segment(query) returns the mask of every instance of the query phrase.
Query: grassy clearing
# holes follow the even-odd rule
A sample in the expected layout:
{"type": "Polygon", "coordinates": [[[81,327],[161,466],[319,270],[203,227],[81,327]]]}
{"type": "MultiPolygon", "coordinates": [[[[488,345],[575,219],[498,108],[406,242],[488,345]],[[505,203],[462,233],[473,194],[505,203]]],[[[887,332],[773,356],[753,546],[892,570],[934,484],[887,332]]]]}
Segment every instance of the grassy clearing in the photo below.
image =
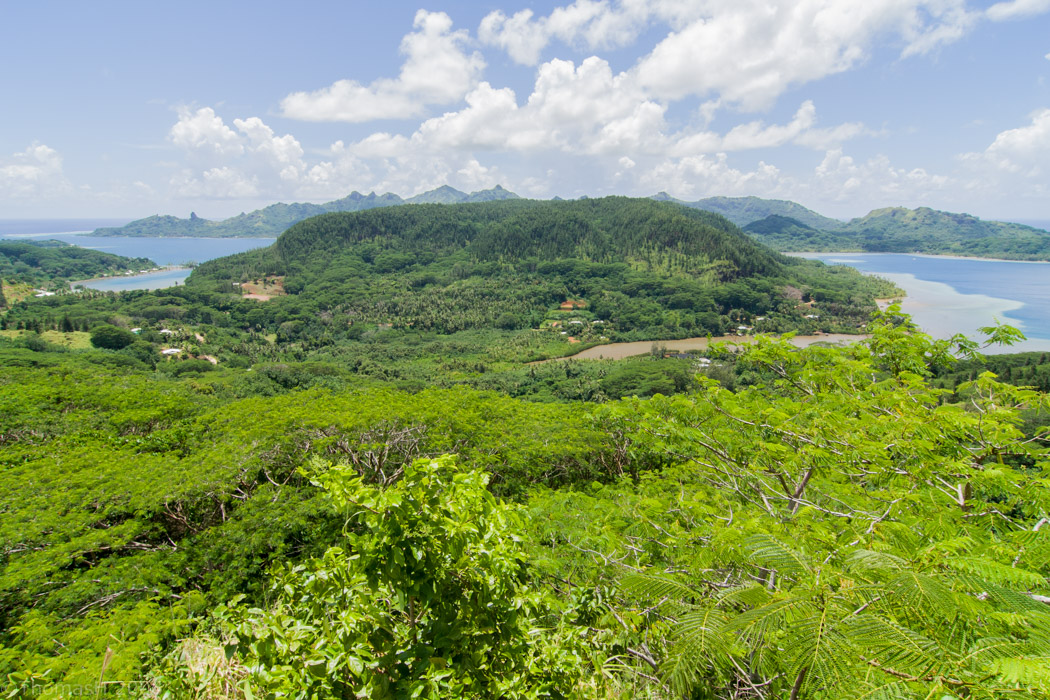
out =
{"type": "MultiPolygon", "coordinates": [[[[47,342],[65,347],[72,350],[90,349],[92,347],[90,343],[90,334],[86,332],[64,332],[49,330],[39,334],[47,342]]],[[[17,339],[23,337],[29,331],[21,330],[4,330],[0,332],[0,337],[17,339]]]]}
{"type": "Polygon", "coordinates": [[[2,291],[2,296],[8,305],[12,305],[21,301],[30,296],[35,292],[31,285],[24,283],[16,283],[0,280],[0,291],[2,291]]]}

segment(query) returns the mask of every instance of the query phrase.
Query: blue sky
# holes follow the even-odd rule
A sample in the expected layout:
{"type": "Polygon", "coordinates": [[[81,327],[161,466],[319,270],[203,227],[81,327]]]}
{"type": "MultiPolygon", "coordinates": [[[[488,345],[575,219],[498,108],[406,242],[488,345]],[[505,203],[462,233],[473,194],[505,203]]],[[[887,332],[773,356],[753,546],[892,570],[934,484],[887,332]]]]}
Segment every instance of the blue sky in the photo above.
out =
{"type": "Polygon", "coordinates": [[[358,190],[412,195],[446,183],[468,192],[500,184],[526,197],[648,195],[663,191],[688,200],[717,195],[794,199],[824,214],[847,219],[884,206],[928,206],[990,218],[1050,220],[1050,0],[577,0],[573,2],[444,2],[424,5],[396,2],[209,3],[0,1],[0,62],[0,218],[138,216],[160,213],[220,218],[278,201],[328,201],[358,190]]]}

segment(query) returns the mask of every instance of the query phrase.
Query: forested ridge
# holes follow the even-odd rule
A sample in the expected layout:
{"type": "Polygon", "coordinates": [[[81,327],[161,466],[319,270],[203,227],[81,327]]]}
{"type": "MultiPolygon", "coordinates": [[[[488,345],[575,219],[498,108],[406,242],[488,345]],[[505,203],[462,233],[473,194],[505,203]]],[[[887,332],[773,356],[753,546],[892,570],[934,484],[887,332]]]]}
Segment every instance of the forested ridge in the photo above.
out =
{"type": "Polygon", "coordinates": [[[802,329],[807,321],[798,298],[823,302],[825,330],[855,329],[862,323],[876,293],[891,294],[893,287],[850,273],[780,256],[750,240],[721,216],[648,200],[610,198],[572,202],[507,201],[449,206],[425,205],[319,216],[291,227],[273,247],[204,264],[188,282],[192,289],[227,292],[232,284],[269,276],[283,278],[283,289],[352,322],[391,323],[393,327],[450,332],[475,328],[540,328],[550,308],[565,300],[583,299],[588,318],[610,324],[602,335],[612,339],[652,339],[726,333],[754,316],[766,316],[769,330],[802,329]]]}
{"type": "Polygon", "coordinates": [[[1050,232],[1022,224],[983,220],[971,215],[939,211],[924,207],[911,210],[897,207],[874,210],[866,215],[843,224],[822,227],[818,222],[805,223],[793,217],[775,214],[747,224],[743,228],[757,240],[780,251],[815,252],[919,253],[1024,260],[1050,260],[1050,232]]]}
{"type": "Polygon", "coordinates": [[[277,236],[293,224],[310,217],[325,213],[355,211],[406,204],[481,202],[515,198],[519,197],[498,185],[491,189],[468,194],[446,186],[406,199],[390,192],[378,196],[375,192],[365,195],[355,191],[343,198],[322,204],[302,203],[278,203],[219,221],[204,219],[193,214],[187,219],[166,215],[155,215],[131,222],[123,226],[97,229],[93,235],[106,236],[156,237],[264,237],[277,236]]]}
{"type": "MultiPolygon", "coordinates": [[[[795,202],[754,197],[711,197],[691,202],[679,200],[662,191],[649,199],[654,201],[674,203],[688,209],[713,213],[726,218],[763,244],[783,252],[852,252],[913,253],[976,256],[1023,260],[1050,260],[1050,234],[1041,229],[1016,223],[982,220],[972,215],[940,211],[924,207],[911,210],[900,207],[878,209],[846,222],[819,214],[795,202]]],[[[343,198],[322,204],[300,203],[279,203],[220,221],[211,221],[192,215],[187,219],[158,215],[135,221],[122,227],[97,229],[95,235],[134,236],[180,236],[231,237],[276,236],[298,222],[324,213],[364,211],[379,208],[424,204],[455,204],[519,200],[519,196],[498,186],[491,189],[467,194],[446,186],[405,199],[391,193],[363,195],[355,191],[343,198]]],[[[528,200],[539,206],[553,202],[528,200]]]]}
{"type": "MultiPolygon", "coordinates": [[[[894,308],[875,315],[872,298],[887,286],[854,273],[782,257],[752,242],[721,217],[664,203],[613,198],[566,203],[507,202],[397,208],[318,217],[293,226],[273,247],[206,263],[182,287],[148,292],[68,294],[16,303],[0,317],[0,677],[6,697],[271,698],[1035,698],[1050,698],[1050,499],[1047,481],[1047,401],[1043,355],[981,357],[977,341],[931,341],[894,308]],[[855,344],[804,348],[764,335],[744,349],[718,345],[698,353],[652,352],[631,360],[527,363],[612,338],[668,338],[702,329],[755,334],[766,321],[772,330],[863,330],[855,344]]],[[[1015,330],[988,328],[991,342],[1011,343],[1015,330]]]]}
{"type": "Polygon", "coordinates": [[[49,286],[53,283],[89,278],[102,274],[115,274],[153,268],[157,265],[147,258],[129,258],[71,245],[57,241],[38,241],[28,242],[0,240],[0,278],[7,281],[49,286]]]}

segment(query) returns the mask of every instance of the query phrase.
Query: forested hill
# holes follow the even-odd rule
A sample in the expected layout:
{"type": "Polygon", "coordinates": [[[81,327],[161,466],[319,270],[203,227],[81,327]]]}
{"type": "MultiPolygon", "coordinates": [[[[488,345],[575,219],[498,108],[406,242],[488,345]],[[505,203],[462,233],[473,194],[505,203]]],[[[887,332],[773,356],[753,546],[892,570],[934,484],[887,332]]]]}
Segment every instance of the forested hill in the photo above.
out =
{"type": "MultiPolygon", "coordinates": [[[[765,245],[782,252],[886,252],[948,254],[1030,260],[1050,260],[1050,232],[1019,224],[983,220],[970,215],[938,211],[924,207],[913,210],[901,208],[879,209],[847,223],[819,214],[795,202],[754,197],[711,197],[691,202],[679,200],[662,191],[648,199],[721,215],[765,245]]],[[[296,223],[326,213],[358,212],[409,204],[460,204],[520,200],[519,196],[498,185],[490,189],[467,194],[446,185],[406,199],[392,193],[364,195],[354,191],[346,197],[322,204],[300,203],[280,203],[220,221],[207,220],[192,214],[188,220],[162,214],[134,221],[122,227],[97,229],[94,235],[146,237],[276,237],[296,223]]],[[[564,202],[557,198],[549,203],[564,202]]],[[[538,206],[545,202],[533,200],[538,206]]]]}
{"type": "Polygon", "coordinates": [[[1025,260],[1050,260],[1050,232],[1021,224],[993,221],[985,221],[971,215],[945,212],[923,207],[918,209],[892,208],[879,209],[831,231],[794,218],[774,215],[746,225],[745,230],[761,242],[781,251],[927,253],[1025,260]]]}
{"type": "Polygon", "coordinates": [[[206,220],[193,214],[187,219],[166,215],[156,215],[131,222],[122,227],[96,229],[93,235],[106,236],[156,237],[275,237],[294,224],[309,217],[332,212],[350,212],[406,204],[483,202],[519,198],[514,194],[498,185],[493,188],[468,194],[446,186],[406,199],[391,193],[379,195],[373,192],[365,196],[355,191],[343,198],[322,204],[302,203],[277,203],[264,208],[219,221],[206,220]]]}
{"type": "Polygon", "coordinates": [[[146,258],[129,258],[71,245],[58,241],[0,241],[0,279],[37,285],[46,285],[52,282],[82,279],[103,274],[116,274],[156,267],[156,263],[146,258]]]}
{"type": "MultiPolygon", "coordinates": [[[[459,204],[520,199],[518,195],[498,185],[490,189],[466,193],[446,185],[408,198],[390,193],[364,195],[355,191],[346,197],[323,204],[301,203],[277,203],[264,208],[219,221],[208,220],[192,214],[187,220],[168,215],[156,215],[131,222],[124,226],[98,229],[93,234],[104,236],[161,237],[274,237],[299,221],[324,213],[352,212],[405,204],[459,204]]],[[[814,227],[832,230],[844,226],[843,222],[823,216],[795,202],[754,197],[711,197],[691,202],[676,199],[664,192],[651,196],[654,201],[673,202],[689,208],[709,211],[723,216],[739,227],[772,215],[792,217],[814,227]]],[[[551,201],[565,201],[556,197],[551,201]]]]}
{"type": "Polygon", "coordinates": [[[264,314],[283,317],[274,304],[296,307],[296,317],[324,315],[338,328],[339,321],[448,333],[473,328],[535,329],[555,320],[548,314],[562,303],[581,301],[587,317],[570,319],[578,326],[601,327],[607,339],[654,339],[727,332],[755,316],[762,316],[769,330],[807,329],[821,315],[804,305],[812,299],[829,305],[820,326],[826,330],[856,329],[869,313],[876,281],[780,255],[752,240],[726,219],[715,214],[650,200],[615,197],[561,202],[518,200],[448,206],[425,205],[323,215],[295,224],[273,246],[202,264],[187,282],[190,289],[227,293],[262,286],[276,292],[264,314]]]}
{"type": "Polygon", "coordinates": [[[789,217],[811,227],[829,230],[837,230],[843,226],[844,222],[824,216],[792,201],[760,198],[752,196],[740,197],[710,197],[691,202],[677,199],[663,192],[651,197],[658,201],[672,201],[686,207],[714,212],[723,216],[738,226],[745,227],[753,222],[772,216],[789,217]]]}
{"type": "MultiPolygon", "coordinates": [[[[995,378],[1044,386],[1046,356],[979,361],[976,342],[932,340],[894,309],[872,316],[879,282],[852,269],[778,255],[715,214],[649,200],[602,200],[404,206],[324,215],[294,225],[273,246],[205,263],[177,288],[32,296],[0,311],[0,692],[3,698],[505,698],[509,700],[950,698],[972,700],[1050,699],[1050,437],[1048,396],[995,378]],[[795,348],[787,339],[753,338],[737,353],[716,345],[696,354],[671,353],[650,341],[642,358],[534,363],[607,341],[784,331],[863,331],[856,343],[795,348]]],[[[1009,343],[1016,332],[1000,327],[993,336],[1009,343]]]]}
{"type": "Polygon", "coordinates": [[[776,273],[784,260],[770,250],[755,243],[724,218],[705,212],[684,211],[676,207],[622,197],[568,202],[546,202],[531,200],[450,207],[416,207],[352,214],[335,214],[317,217],[294,226],[278,240],[275,250],[284,261],[323,258],[360,245],[375,246],[373,257],[385,250],[429,257],[459,254],[474,262],[496,261],[512,264],[533,259],[547,261],[570,257],[596,263],[626,263],[699,273],[717,261],[727,278],[776,273]]]}
{"type": "Polygon", "coordinates": [[[253,278],[268,275],[286,276],[285,288],[309,292],[333,280],[359,280],[390,273],[423,273],[410,286],[453,286],[469,278],[524,274],[533,276],[542,268],[553,279],[560,276],[548,267],[573,261],[593,273],[626,275],[635,270],[646,273],[686,273],[697,278],[725,282],[739,278],[782,273],[788,260],[750,239],[729,222],[717,215],[644,200],[610,198],[560,202],[522,200],[448,206],[428,205],[320,215],[294,225],[272,247],[203,264],[194,275],[192,283],[201,284],[206,279],[253,278]]]}

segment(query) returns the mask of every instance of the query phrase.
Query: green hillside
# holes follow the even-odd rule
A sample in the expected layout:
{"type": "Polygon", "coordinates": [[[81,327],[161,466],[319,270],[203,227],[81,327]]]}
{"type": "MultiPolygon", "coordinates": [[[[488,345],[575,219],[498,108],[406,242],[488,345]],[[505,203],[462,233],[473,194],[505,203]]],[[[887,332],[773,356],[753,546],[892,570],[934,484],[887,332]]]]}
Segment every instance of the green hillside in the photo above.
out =
{"type": "MultiPolygon", "coordinates": [[[[97,292],[14,305],[0,320],[0,330],[45,332],[56,328],[92,329],[102,324],[144,328],[139,339],[163,349],[168,338],[189,357],[207,356],[224,368],[272,362],[282,367],[241,376],[252,386],[311,386],[317,382],[382,381],[404,388],[465,385],[543,400],[664,393],[688,386],[689,367],[672,359],[628,363],[612,372],[598,365],[526,367],[527,362],[566,356],[603,343],[778,332],[860,332],[875,308],[874,299],[898,291],[889,284],[847,268],[784,257],[754,242],[722,216],[644,199],[610,198],[569,202],[515,200],[459,205],[416,205],[320,215],[291,227],[274,246],[203,263],[180,287],[115,295],[97,292]],[[163,335],[160,331],[196,327],[206,342],[191,334],[163,335]]],[[[148,347],[135,343],[127,361],[200,372],[201,362],[161,363],[148,347]]]]}
{"type": "MultiPolygon", "coordinates": [[[[754,197],[711,197],[687,203],[662,192],[649,199],[720,214],[755,237],[760,242],[782,252],[888,252],[946,254],[1028,260],[1050,260],[1050,233],[1022,224],[985,221],[972,216],[922,208],[911,210],[900,208],[879,209],[847,223],[821,215],[795,202],[754,197]]],[[[458,204],[516,200],[519,196],[499,186],[468,194],[446,185],[404,200],[396,194],[366,195],[354,192],[342,199],[322,204],[276,204],[221,221],[209,221],[193,215],[188,219],[166,216],[153,216],[116,228],[97,229],[95,235],[134,236],[276,237],[295,223],[324,213],[355,212],[407,204],[458,204]]]]}
{"type": "Polygon", "coordinates": [[[828,232],[805,224],[793,218],[777,215],[771,215],[766,218],[755,221],[743,226],[743,230],[761,243],[779,251],[790,252],[799,252],[821,250],[832,247],[843,238],[841,234],[828,232]]]}
{"type": "Polygon", "coordinates": [[[71,245],[58,241],[0,241],[0,278],[8,281],[47,286],[59,282],[90,278],[102,274],[120,274],[130,271],[137,271],[156,267],[156,263],[146,258],[129,258],[71,245]]]}
{"type": "MultiPolygon", "coordinates": [[[[203,359],[144,360],[152,342],[142,337],[124,349],[67,351],[36,339],[0,341],[0,673],[7,697],[231,698],[574,698],[578,700],[917,697],[1050,699],[1045,658],[1050,646],[1048,508],[1046,396],[981,375],[950,390],[933,385],[953,364],[953,344],[930,340],[892,312],[870,325],[871,339],[848,347],[804,349],[768,340],[735,357],[715,353],[674,396],[537,403],[461,386],[396,390],[388,379],[353,380],[327,362],[213,366],[203,359]]],[[[212,322],[187,328],[180,344],[203,332],[215,346],[229,343],[228,319],[218,306],[212,322]]],[[[108,296],[108,317],[156,324],[132,304],[147,295],[108,296]]],[[[440,359],[453,375],[462,359],[448,342],[440,359]]],[[[558,362],[566,384],[579,381],[578,368],[558,362]]],[[[416,337],[401,336],[393,351],[409,352],[416,337]]],[[[246,336],[242,348],[268,343],[246,336]]],[[[592,363],[610,373],[622,365],[592,363]]]]}
{"type": "Polygon", "coordinates": [[[1022,259],[1050,259],[1050,232],[1020,224],[983,220],[970,215],[945,212],[923,207],[918,209],[892,208],[875,210],[864,217],[850,221],[843,231],[862,244],[864,250],[883,252],[923,252],[1022,259]]]}
{"type": "Polygon", "coordinates": [[[971,340],[932,341],[893,308],[875,316],[872,297],[888,287],[855,271],[775,254],[717,214],[663,202],[617,197],[569,202],[501,201],[449,205],[423,204],[324,214],[295,224],[270,247],[207,262],[178,288],[22,298],[0,312],[0,677],[5,698],[506,698],[514,700],[940,698],[1049,700],[1050,568],[1047,396],[1018,384],[1046,385],[1046,355],[983,362],[971,340]],[[796,348],[791,339],[755,338],[744,350],[720,345],[695,353],[667,353],[658,342],[629,360],[549,360],[598,342],[760,331],[863,331],[853,344],[796,348]]]}
{"type": "Polygon", "coordinates": [[[743,227],[751,223],[770,216],[777,216],[790,218],[815,228],[833,230],[843,226],[843,222],[819,214],[795,202],[784,200],[764,199],[752,196],[744,197],[711,197],[691,202],[676,199],[662,192],[652,197],[658,201],[673,201],[687,207],[706,210],[722,215],[738,226],[743,227]]]}
{"type": "Polygon", "coordinates": [[[944,212],[926,208],[911,210],[903,208],[887,208],[873,211],[866,216],[852,220],[840,228],[831,230],[808,226],[790,218],[774,216],[749,224],[744,228],[759,241],[775,249],[788,252],[870,252],[939,254],[1024,260],[1050,260],[1050,232],[1020,224],[983,220],[970,215],[944,212]]]}
{"type": "Polygon", "coordinates": [[[298,305],[325,309],[348,322],[387,324],[397,328],[451,332],[475,328],[540,328],[564,300],[584,300],[588,327],[601,321],[602,335],[614,339],[648,339],[721,334],[756,316],[764,316],[769,329],[815,329],[818,314],[800,302],[803,295],[827,305],[821,325],[825,330],[854,328],[864,321],[877,281],[778,255],[751,240],[727,220],[710,213],[642,199],[610,198],[569,202],[509,201],[449,206],[424,205],[318,216],[291,227],[272,247],[200,265],[187,282],[189,290],[230,291],[233,284],[280,277],[284,292],[296,296],[298,305]]]}

